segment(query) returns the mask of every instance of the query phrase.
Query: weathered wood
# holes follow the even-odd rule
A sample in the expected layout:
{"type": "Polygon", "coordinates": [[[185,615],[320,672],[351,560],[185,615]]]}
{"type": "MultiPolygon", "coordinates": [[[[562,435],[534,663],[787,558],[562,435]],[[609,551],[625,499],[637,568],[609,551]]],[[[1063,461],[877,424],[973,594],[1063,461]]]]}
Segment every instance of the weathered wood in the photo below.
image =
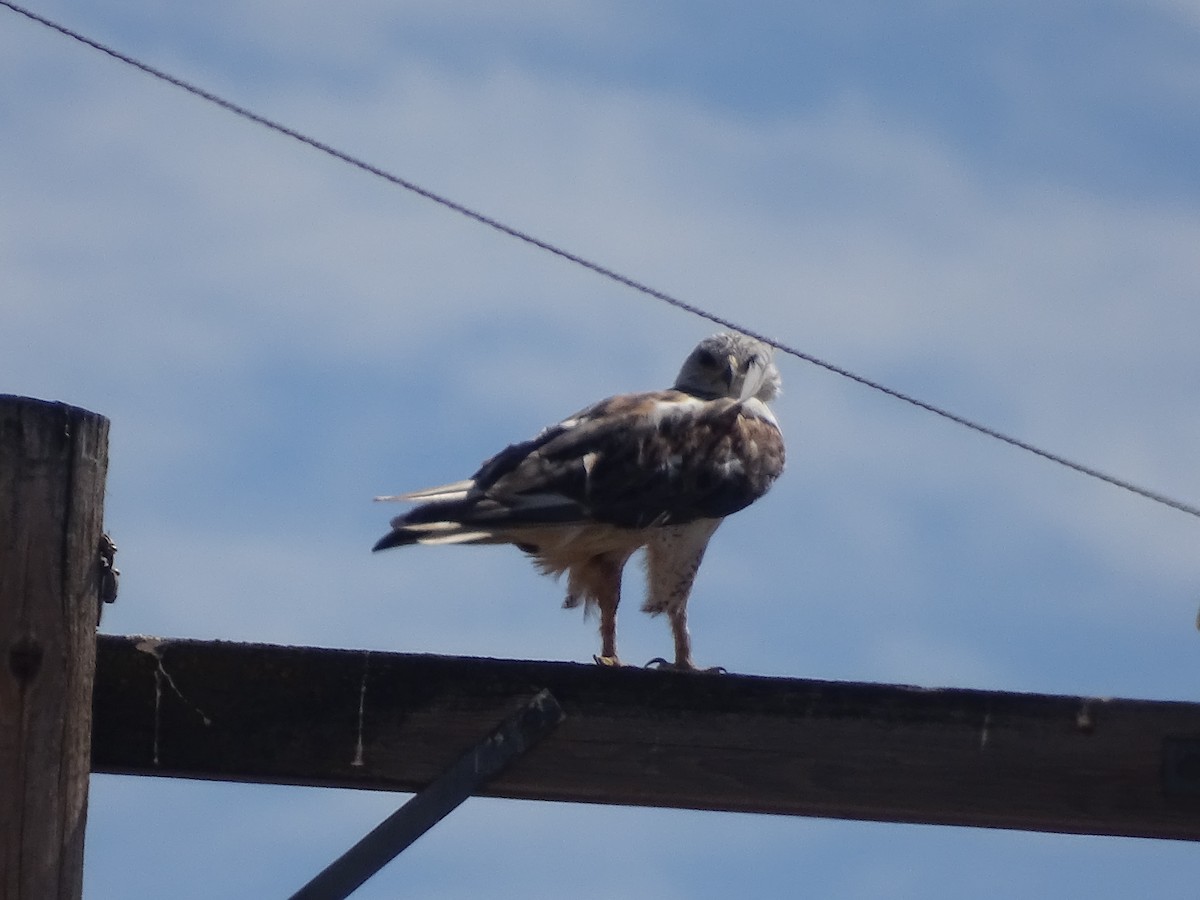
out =
{"type": "Polygon", "coordinates": [[[80,898],[90,756],[91,697],[94,667],[99,544],[107,459],[108,421],[97,414],[56,403],[0,395],[0,899],[80,898]]]}
{"type": "Polygon", "coordinates": [[[607,669],[586,665],[100,636],[92,765],[94,771],[417,791],[535,691],[549,689],[565,711],[563,725],[488,785],[484,793],[494,796],[1200,840],[1200,704],[948,690],[741,676],[607,669]]]}

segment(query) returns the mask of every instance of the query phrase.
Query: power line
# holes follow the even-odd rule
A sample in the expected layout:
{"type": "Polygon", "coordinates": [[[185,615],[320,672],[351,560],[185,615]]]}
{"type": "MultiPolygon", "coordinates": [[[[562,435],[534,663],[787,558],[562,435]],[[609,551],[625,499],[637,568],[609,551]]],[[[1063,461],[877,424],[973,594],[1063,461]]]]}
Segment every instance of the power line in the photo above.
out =
{"type": "Polygon", "coordinates": [[[552,254],[641,293],[725,328],[735,330],[768,344],[785,353],[989,437],[1080,473],[1200,519],[1200,508],[1148,489],[1044,449],[860,375],[731,321],[495,219],[232,102],[24,8],[8,0],[0,0],[0,4],[29,19],[259,125],[279,133],[502,233],[552,254]]]}

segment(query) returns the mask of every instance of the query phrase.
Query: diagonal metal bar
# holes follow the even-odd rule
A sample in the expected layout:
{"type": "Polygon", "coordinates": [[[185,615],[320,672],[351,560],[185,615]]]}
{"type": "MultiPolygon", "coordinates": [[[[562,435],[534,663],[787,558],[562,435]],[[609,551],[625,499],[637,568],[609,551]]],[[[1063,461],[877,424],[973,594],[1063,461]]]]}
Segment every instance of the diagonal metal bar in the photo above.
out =
{"type": "Polygon", "coordinates": [[[293,895],[291,900],[343,900],[492,778],[556,727],[564,717],[562,709],[549,690],[542,690],[530,702],[507,719],[491,734],[467,752],[453,765],[293,895]]]}

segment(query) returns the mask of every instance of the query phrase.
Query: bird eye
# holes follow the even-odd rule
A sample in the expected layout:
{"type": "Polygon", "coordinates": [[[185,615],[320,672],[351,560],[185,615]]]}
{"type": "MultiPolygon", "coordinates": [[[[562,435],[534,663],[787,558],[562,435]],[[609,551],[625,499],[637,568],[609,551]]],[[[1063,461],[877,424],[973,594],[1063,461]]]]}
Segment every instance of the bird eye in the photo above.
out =
{"type": "Polygon", "coordinates": [[[742,368],[742,372],[747,372],[751,368],[759,365],[761,361],[758,354],[752,354],[744,361],[742,368]]]}
{"type": "Polygon", "coordinates": [[[711,368],[716,366],[717,360],[714,354],[706,349],[699,349],[696,354],[696,360],[702,367],[711,368]]]}

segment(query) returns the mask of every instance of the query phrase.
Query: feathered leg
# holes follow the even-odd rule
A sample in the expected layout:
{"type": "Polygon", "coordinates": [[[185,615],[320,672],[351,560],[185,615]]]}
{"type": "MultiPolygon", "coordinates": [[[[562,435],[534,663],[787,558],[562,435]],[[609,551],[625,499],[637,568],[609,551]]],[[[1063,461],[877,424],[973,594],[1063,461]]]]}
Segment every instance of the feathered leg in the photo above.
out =
{"type": "Polygon", "coordinates": [[[594,659],[598,665],[616,667],[621,665],[616,648],[617,611],[621,597],[621,584],[623,568],[632,552],[620,551],[593,556],[580,566],[571,568],[567,598],[564,606],[571,608],[583,601],[589,609],[593,603],[598,607],[600,616],[601,651],[594,659]]]}
{"type": "Polygon", "coordinates": [[[621,665],[616,648],[617,609],[620,602],[621,576],[625,559],[614,559],[610,557],[603,557],[598,560],[600,579],[598,583],[597,600],[600,612],[601,654],[594,659],[600,665],[617,667],[621,665]]]}
{"type": "Polygon", "coordinates": [[[690,636],[687,624],[687,606],[692,587],[709,539],[721,521],[710,519],[660,529],[647,544],[647,571],[649,592],[643,610],[653,615],[668,613],[674,643],[675,659],[673,664],[659,657],[647,665],[686,671],[696,671],[692,658],[690,636]]]}
{"type": "Polygon", "coordinates": [[[696,668],[692,659],[690,635],[687,625],[687,613],[686,602],[668,609],[668,614],[674,642],[675,654],[674,668],[678,670],[692,671],[696,668]]]}
{"type": "Polygon", "coordinates": [[[596,663],[603,666],[614,667],[619,667],[621,663],[616,652],[616,602],[609,606],[602,603],[600,629],[602,646],[600,655],[593,657],[596,663]]]}

